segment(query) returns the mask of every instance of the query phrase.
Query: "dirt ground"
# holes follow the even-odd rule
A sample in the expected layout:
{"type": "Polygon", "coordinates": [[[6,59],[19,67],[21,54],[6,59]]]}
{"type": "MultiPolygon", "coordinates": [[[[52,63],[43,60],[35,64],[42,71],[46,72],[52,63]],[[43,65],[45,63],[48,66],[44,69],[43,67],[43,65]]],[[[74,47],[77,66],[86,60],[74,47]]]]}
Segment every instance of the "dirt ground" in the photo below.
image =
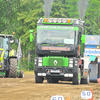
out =
{"type": "Polygon", "coordinates": [[[86,90],[90,90],[92,87],[93,91],[93,100],[99,100],[100,98],[100,85],[97,83],[91,83],[88,85],[72,85],[72,83],[70,82],[65,82],[67,81],[62,82],[60,81],[59,83],[55,84],[47,83],[46,79],[43,83],[44,84],[36,84],[35,82],[34,75],[25,75],[25,78],[21,79],[22,78],[0,78],[0,100],[50,100],[51,96],[56,95],[62,95],[65,99],[66,100],[67,100],[68,95],[70,98],[70,100],[82,100],[81,97],[81,91],[86,90]]]}

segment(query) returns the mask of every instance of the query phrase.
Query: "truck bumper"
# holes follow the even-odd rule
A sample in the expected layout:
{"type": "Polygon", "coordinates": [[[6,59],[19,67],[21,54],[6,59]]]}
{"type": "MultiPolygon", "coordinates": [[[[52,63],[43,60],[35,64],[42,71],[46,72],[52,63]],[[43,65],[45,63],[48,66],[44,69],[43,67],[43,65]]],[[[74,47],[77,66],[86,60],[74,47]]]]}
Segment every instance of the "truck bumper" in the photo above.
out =
{"type": "Polygon", "coordinates": [[[42,76],[51,77],[73,77],[73,73],[64,73],[66,74],[62,73],[58,73],[60,74],[54,73],[56,74],[50,73],[37,73],[38,76],[42,76]]]}
{"type": "Polygon", "coordinates": [[[37,76],[41,76],[47,78],[54,78],[65,79],[63,78],[67,79],[66,78],[68,79],[73,78],[73,68],[65,67],[64,68],[62,67],[57,68],[59,67],[37,67],[39,66],[35,67],[35,71],[34,69],[36,75],[37,73],[37,76]]]}

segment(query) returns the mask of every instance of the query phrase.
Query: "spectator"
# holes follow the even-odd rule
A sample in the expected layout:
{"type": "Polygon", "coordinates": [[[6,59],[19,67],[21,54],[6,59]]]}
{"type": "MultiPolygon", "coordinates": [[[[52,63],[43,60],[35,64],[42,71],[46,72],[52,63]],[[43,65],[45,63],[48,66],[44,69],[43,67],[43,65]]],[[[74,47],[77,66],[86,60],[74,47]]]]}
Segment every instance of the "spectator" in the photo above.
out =
{"type": "Polygon", "coordinates": [[[96,40],[94,40],[94,37],[91,37],[91,40],[88,41],[87,44],[97,44],[96,40]]]}

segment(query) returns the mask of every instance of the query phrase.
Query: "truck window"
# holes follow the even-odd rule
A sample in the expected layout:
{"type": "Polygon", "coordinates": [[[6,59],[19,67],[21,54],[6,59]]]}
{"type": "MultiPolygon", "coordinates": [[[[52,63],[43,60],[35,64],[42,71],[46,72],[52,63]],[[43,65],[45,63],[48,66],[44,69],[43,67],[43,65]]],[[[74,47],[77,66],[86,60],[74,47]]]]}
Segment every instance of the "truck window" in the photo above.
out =
{"type": "Polygon", "coordinates": [[[77,39],[76,41],[77,38],[74,37],[76,37],[75,34],[75,30],[50,30],[38,29],[37,32],[37,43],[47,43],[56,44],[60,43],[64,44],[62,43],[67,44],[76,44],[77,42],[76,43],[77,39]]]}

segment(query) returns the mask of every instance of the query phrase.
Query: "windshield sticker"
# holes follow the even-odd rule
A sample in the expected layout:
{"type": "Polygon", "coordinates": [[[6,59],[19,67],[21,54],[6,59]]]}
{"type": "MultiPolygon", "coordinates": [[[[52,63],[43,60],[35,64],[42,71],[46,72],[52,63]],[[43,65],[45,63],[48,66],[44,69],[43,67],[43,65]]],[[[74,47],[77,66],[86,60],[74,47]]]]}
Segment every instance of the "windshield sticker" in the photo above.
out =
{"type": "Polygon", "coordinates": [[[37,29],[42,29],[55,30],[77,30],[78,32],[78,27],[74,27],[62,26],[37,26],[37,29]]]}
{"type": "Polygon", "coordinates": [[[68,50],[67,49],[66,47],[42,47],[42,50],[54,50],[65,51],[70,51],[68,47],[68,50]]]}

